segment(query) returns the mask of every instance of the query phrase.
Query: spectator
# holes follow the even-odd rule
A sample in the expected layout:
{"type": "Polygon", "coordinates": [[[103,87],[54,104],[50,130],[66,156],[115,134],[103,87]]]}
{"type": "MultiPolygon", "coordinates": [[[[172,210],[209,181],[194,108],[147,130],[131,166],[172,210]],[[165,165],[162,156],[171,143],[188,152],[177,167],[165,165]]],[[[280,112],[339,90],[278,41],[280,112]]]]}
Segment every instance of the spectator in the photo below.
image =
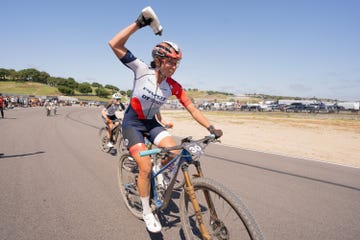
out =
{"type": "Polygon", "coordinates": [[[1,92],[0,94],[0,110],[2,118],[4,118],[4,105],[5,107],[4,102],[4,97],[3,99],[1,92]]]}

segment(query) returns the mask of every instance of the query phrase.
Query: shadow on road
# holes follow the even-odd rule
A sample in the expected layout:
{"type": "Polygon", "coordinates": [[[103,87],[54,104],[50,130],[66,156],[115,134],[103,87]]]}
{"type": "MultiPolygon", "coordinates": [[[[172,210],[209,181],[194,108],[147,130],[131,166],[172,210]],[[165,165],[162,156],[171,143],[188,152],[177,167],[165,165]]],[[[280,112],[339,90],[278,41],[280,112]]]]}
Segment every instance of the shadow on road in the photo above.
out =
{"type": "Polygon", "coordinates": [[[40,154],[46,153],[43,151],[36,151],[38,152],[28,153],[19,154],[11,155],[5,155],[4,153],[0,153],[0,158],[8,158],[23,157],[35,155],[40,154]]]}
{"type": "MultiPolygon", "coordinates": [[[[158,215],[160,221],[163,228],[163,230],[172,228],[177,227],[179,228],[179,233],[180,239],[185,239],[184,235],[183,235],[181,227],[178,226],[180,223],[179,209],[177,203],[175,202],[178,202],[180,197],[180,191],[176,190],[174,190],[172,194],[172,197],[167,208],[161,211],[158,215]]],[[[148,232],[149,234],[150,239],[155,240],[163,240],[164,238],[163,234],[161,232],[159,233],[154,233],[148,232]]]]}

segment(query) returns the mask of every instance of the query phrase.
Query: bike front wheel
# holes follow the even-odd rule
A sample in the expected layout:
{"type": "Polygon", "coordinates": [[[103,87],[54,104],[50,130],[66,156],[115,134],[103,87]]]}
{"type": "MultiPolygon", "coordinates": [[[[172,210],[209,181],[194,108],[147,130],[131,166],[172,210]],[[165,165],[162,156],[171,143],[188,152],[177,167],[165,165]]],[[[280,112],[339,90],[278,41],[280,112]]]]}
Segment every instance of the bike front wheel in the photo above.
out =
{"type": "Polygon", "coordinates": [[[133,215],[142,220],[142,206],[138,190],[137,184],[137,180],[139,172],[137,164],[133,158],[129,154],[125,154],[120,157],[118,168],[118,182],[120,190],[122,196],[126,206],[130,211],[133,215]]]}
{"type": "MultiPolygon", "coordinates": [[[[223,239],[262,240],[264,238],[255,220],[250,213],[248,209],[235,194],[230,191],[223,185],[211,179],[205,178],[197,178],[191,180],[194,188],[196,199],[198,201],[203,222],[207,231],[212,239],[223,239]]],[[[184,188],[180,197],[180,215],[182,224],[182,228],[186,239],[203,239],[193,206],[184,188]]]]}
{"type": "Polygon", "coordinates": [[[106,127],[102,127],[99,131],[99,142],[100,148],[102,151],[107,153],[110,152],[111,148],[110,149],[107,145],[107,129],[106,127]]]}
{"type": "Polygon", "coordinates": [[[116,144],[117,151],[119,155],[120,156],[125,154],[129,154],[129,150],[128,152],[126,141],[121,133],[120,132],[117,143],[116,144]]]}

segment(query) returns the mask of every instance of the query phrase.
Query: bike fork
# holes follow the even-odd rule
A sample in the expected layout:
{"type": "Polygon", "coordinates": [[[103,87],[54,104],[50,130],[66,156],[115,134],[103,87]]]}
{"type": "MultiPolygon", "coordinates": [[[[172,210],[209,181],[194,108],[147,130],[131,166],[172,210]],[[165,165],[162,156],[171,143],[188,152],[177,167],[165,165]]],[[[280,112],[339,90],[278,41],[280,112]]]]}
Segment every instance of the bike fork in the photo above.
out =
{"type": "Polygon", "coordinates": [[[203,221],[200,208],[199,203],[196,198],[194,188],[191,182],[188,171],[188,167],[185,163],[182,167],[183,172],[185,181],[185,190],[190,199],[193,206],[193,207],[197,221],[198,222],[201,233],[204,239],[211,239],[210,235],[209,234],[206,229],[205,225],[203,221]]]}
{"type": "MultiPolygon", "coordinates": [[[[218,217],[213,203],[211,199],[210,195],[208,191],[204,190],[203,192],[207,203],[207,205],[210,211],[210,217],[212,221],[213,221],[219,218],[218,217]]],[[[201,167],[200,162],[196,161],[195,160],[194,164],[197,170],[198,176],[199,177],[204,177],[201,167]]]]}

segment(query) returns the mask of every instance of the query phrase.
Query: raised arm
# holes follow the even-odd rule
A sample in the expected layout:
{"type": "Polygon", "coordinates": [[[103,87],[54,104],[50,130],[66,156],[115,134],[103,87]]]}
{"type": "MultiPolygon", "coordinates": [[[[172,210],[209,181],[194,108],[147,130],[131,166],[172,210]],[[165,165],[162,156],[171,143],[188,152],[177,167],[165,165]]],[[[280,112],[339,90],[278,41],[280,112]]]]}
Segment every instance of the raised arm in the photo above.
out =
{"type": "Polygon", "coordinates": [[[152,9],[151,7],[145,7],[141,12],[136,21],[123,29],[112,38],[109,42],[109,44],[112,49],[118,58],[120,59],[126,54],[127,50],[125,46],[126,43],[130,36],[139,29],[144,27],[150,25],[156,35],[161,35],[162,31],[162,27],[155,13],[152,9]]]}
{"type": "Polygon", "coordinates": [[[112,38],[109,42],[109,44],[112,49],[117,57],[120,59],[126,54],[127,50],[127,49],[125,46],[126,43],[130,36],[139,29],[139,26],[135,22],[123,29],[112,38]]]}

